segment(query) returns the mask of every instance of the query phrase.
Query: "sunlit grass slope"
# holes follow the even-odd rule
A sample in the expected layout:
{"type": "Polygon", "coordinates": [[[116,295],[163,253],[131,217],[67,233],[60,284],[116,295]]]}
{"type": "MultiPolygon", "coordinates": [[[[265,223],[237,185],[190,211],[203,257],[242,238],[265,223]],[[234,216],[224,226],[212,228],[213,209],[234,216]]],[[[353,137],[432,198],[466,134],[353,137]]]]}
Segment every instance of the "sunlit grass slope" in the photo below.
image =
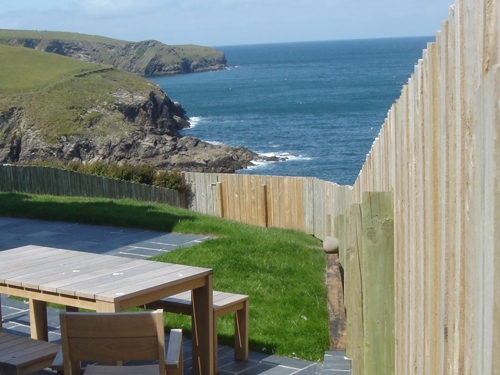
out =
{"type": "Polygon", "coordinates": [[[29,92],[54,83],[66,78],[82,72],[103,68],[104,65],[90,64],[70,58],[54,54],[49,54],[27,48],[2,45],[0,43],[0,93],[7,94],[14,94],[24,92],[29,92]]]}
{"type": "Polygon", "coordinates": [[[22,110],[25,123],[34,131],[39,131],[40,136],[49,143],[64,135],[68,136],[78,134],[97,136],[108,136],[121,137],[132,131],[131,125],[124,122],[122,114],[113,107],[114,98],[112,94],[121,91],[141,93],[147,98],[152,90],[159,90],[153,83],[136,75],[116,69],[80,76],[82,72],[94,71],[109,67],[105,65],[92,64],[55,54],[46,53],[22,47],[15,47],[0,45],[0,116],[8,113],[14,109],[22,110]],[[88,125],[93,117],[102,113],[107,113],[92,129],[88,125]]]}

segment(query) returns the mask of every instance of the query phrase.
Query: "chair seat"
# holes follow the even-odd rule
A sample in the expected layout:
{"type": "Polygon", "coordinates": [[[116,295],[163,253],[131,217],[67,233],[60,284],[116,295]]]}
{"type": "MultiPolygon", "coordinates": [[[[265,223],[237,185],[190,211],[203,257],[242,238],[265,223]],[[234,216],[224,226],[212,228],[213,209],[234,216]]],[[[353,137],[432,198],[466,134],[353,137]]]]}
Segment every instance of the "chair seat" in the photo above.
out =
{"type": "Polygon", "coordinates": [[[154,365],[128,366],[114,366],[92,365],[88,365],[85,370],[84,375],[159,375],[159,369],[158,364],[154,365]]]}

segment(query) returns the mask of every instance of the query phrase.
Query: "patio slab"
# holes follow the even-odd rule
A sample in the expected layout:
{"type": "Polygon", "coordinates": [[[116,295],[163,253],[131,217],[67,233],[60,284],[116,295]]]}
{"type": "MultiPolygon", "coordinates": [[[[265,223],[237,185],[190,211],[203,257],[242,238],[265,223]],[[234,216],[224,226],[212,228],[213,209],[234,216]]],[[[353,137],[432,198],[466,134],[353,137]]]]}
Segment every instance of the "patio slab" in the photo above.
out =
{"type": "Polygon", "coordinates": [[[180,248],[194,245],[210,239],[209,236],[158,232],[142,230],[68,223],[0,217],[0,251],[27,245],[37,245],[103,254],[143,259],[169,252],[180,248]]]}

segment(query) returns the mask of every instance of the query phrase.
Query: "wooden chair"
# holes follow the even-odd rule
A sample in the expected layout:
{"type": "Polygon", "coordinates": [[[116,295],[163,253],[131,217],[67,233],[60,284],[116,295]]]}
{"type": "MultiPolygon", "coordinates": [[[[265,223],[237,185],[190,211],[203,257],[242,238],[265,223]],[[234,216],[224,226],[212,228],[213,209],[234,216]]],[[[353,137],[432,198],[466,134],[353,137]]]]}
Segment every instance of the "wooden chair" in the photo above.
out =
{"type": "Polygon", "coordinates": [[[88,365],[84,371],[85,375],[105,374],[110,375],[126,374],[163,375],[169,374],[181,375],[183,370],[182,365],[182,330],[171,330],[168,352],[165,356],[165,341],[163,323],[163,310],[158,310],[153,312],[125,313],[75,313],[61,312],[60,316],[63,366],[65,375],[81,375],[80,361],[92,361],[118,363],[118,366],[106,365],[88,365]],[[160,364],[133,366],[121,366],[121,361],[147,361],[150,360],[158,360],[160,364]]]}

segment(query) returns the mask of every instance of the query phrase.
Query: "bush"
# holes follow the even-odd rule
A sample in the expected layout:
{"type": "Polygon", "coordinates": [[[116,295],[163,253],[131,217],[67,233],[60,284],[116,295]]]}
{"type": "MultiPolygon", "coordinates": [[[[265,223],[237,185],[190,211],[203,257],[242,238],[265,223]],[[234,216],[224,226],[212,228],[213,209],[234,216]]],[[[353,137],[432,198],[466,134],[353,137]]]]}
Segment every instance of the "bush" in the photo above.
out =
{"type": "Polygon", "coordinates": [[[182,174],[177,171],[157,171],[153,166],[145,164],[138,166],[134,166],[128,163],[120,164],[114,163],[96,162],[84,164],[80,162],[73,162],[66,164],[59,161],[44,161],[42,162],[32,162],[27,164],[34,166],[44,166],[69,170],[74,172],[85,173],[105,177],[112,178],[139,183],[158,186],[183,192],[187,192],[187,185],[182,174]]]}
{"type": "Polygon", "coordinates": [[[156,174],[155,178],[154,185],[183,192],[187,192],[187,186],[184,177],[180,172],[176,171],[161,171],[156,174]]]}

